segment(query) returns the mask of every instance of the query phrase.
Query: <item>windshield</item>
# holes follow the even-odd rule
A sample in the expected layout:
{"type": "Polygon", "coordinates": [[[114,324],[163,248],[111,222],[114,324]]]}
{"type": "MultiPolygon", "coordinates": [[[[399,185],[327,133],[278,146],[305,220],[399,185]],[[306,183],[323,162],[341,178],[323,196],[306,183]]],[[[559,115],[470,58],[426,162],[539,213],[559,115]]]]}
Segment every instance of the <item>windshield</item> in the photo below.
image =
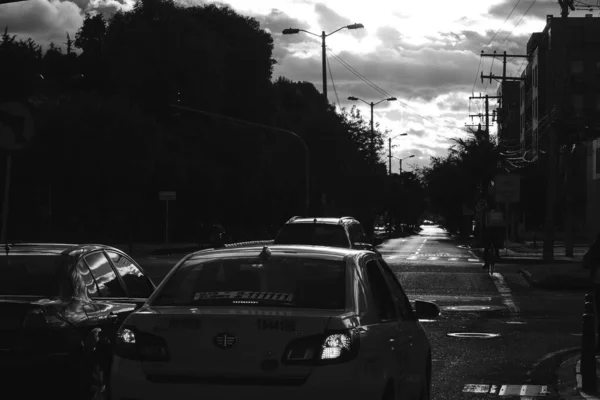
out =
{"type": "Polygon", "coordinates": [[[350,247],[346,232],[343,227],[339,225],[323,224],[308,223],[306,224],[288,224],[283,226],[275,240],[275,244],[297,244],[325,246],[342,247],[346,248],[350,247]]]}
{"type": "Polygon", "coordinates": [[[233,305],[252,306],[265,306],[328,309],[345,309],[345,276],[346,267],[344,261],[319,260],[307,258],[289,258],[273,257],[267,262],[261,262],[256,259],[241,258],[212,260],[190,260],[181,265],[150,305],[156,306],[191,305],[229,306],[233,305]]]}
{"type": "Polygon", "coordinates": [[[48,297],[60,295],[59,275],[61,270],[61,257],[54,254],[45,255],[41,254],[31,255],[26,255],[10,254],[12,255],[0,257],[0,295],[22,295],[43,296],[48,297]]]}

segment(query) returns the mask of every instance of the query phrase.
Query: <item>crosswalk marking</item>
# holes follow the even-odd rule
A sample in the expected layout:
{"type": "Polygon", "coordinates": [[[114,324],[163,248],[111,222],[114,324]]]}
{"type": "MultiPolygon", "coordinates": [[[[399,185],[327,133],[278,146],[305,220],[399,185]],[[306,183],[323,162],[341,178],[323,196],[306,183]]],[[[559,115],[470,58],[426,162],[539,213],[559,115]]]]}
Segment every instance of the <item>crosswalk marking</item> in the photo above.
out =
{"type": "Polygon", "coordinates": [[[475,259],[469,258],[468,261],[471,262],[477,262],[481,261],[479,259],[475,259]]]}
{"type": "Polygon", "coordinates": [[[408,259],[406,260],[415,260],[419,257],[415,256],[411,256],[406,258],[408,259]]]}
{"type": "Polygon", "coordinates": [[[457,258],[450,258],[447,260],[452,261],[456,261],[459,259],[457,258]]]}
{"type": "Polygon", "coordinates": [[[428,260],[433,261],[433,260],[437,260],[439,258],[437,257],[429,257],[428,260]]]}

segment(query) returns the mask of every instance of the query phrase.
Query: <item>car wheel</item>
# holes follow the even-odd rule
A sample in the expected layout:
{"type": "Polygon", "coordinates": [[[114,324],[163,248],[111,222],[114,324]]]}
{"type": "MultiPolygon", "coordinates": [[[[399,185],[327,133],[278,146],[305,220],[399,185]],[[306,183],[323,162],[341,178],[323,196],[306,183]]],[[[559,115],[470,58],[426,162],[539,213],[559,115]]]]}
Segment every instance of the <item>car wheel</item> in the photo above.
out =
{"type": "Polygon", "coordinates": [[[428,355],[426,370],[424,382],[419,400],[430,400],[431,380],[431,370],[432,368],[431,355],[428,355]]]}

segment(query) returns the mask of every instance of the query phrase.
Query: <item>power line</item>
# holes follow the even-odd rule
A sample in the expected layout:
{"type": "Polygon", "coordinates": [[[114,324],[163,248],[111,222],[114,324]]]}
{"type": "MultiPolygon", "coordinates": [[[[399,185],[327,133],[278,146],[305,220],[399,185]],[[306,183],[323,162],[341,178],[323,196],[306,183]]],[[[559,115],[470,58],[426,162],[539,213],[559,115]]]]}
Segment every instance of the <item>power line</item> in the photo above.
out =
{"type": "MultiPolygon", "coordinates": [[[[366,83],[381,94],[387,98],[394,97],[388,92],[381,88],[364,76],[357,71],[345,61],[340,57],[334,53],[330,48],[326,48],[329,50],[331,56],[335,59],[353,74],[366,83]]],[[[453,129],[458,129],[462,131],[465,129],[459,127],[448,125],[443,125],[438,123],[430,117],[424,116],[422,115],[416,110],[406,103],[401,100],[397,99],[398,103],[408,109],[409,111],[423,119],[431,122],[438,126],[453,129]]]]}
{"type": "MultiPolygon", "coordinates": [[[[484,47],[484,50],[492,43],[494,39],[511,16],[521,1],[522,0],[518,0],[517,2],[509,14],[504,21],[500,27],[493,36],[489,43],[484,47]]],[[[498,49],[498,48],[499,47],[495,48],[498,49]]]]}
{"type": "Polygon", "coordinates": [[[528,8],[517,23],[505,38],[501,44],[497,47],[501,47],[508,38],[514,31],[516,29],[523,19],[535,4],[537,1],[538,0],[533,0],[529,7],[528,8]]]}

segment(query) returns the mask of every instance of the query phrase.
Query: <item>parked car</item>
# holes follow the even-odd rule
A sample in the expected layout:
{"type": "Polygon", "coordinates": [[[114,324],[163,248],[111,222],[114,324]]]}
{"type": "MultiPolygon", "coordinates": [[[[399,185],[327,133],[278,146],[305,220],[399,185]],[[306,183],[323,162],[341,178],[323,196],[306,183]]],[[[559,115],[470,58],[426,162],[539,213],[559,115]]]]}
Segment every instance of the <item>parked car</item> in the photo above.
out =
{"type": "Polygon", "coordinates": [[[328,246],[376,251],[376,249],[372,242],[367,237],[362,226],[359,221],[352,217],[330,218],[322,218],[300,217],[296,216],[287,221],[279,231],[274,240],[274,244],[296,244],[328,246]]]}
{"type": "Polygon", "coordinates": [[[430,319],[439,316],[439,308],[433,303],[416,301],[414,310],[396,276],[380,256],[370,251],[316,246],[273,245],[199,251],[186,256],[169,273],[146,304],[129,316],[119,330],[111,372],[111,399],[233,399],[237,398],[286,399],[386,399],[429,400],[431,381],[431,346],[419,319],[430,319]]]}
{"type": "Polygon", "coordinates": [[[19,398],[46,398],[95,399],[105,397],[114,340],[120,325],[132,311],[142,306],[155,289],[155,285],[138,264],[122,251],[108,246],[93,244],[57,244],[19,243],[4,247],[0,253],[0,373],[6,393],[19,393],[19,398]]]}

